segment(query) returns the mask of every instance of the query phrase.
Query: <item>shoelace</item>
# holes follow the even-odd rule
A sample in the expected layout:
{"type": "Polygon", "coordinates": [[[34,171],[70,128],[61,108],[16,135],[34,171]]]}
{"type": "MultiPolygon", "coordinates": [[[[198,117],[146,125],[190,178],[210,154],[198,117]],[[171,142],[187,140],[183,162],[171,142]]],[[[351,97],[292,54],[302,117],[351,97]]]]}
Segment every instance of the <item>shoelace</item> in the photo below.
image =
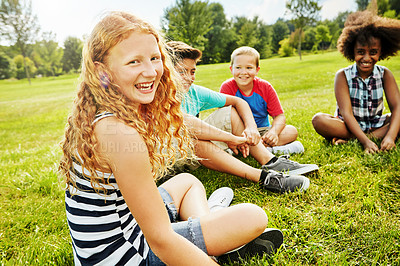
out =
{"type": "Polygon", "coordinates": [[[264,183],[266,186],[273,182],[271,182],[271,178],[275,178],[273,179],[277,181],[279,187],[282,188],[283,186],[281,180],[285,176],[281,173],[275,172],[276,173],[271,172],[270,171],[265,179],[264,183]]]}
{"type": "Polygon", "coordinates": [[[280,156],[279,157],[279,158],[283,158],[284,159],[286,163],[293,164],[291,165],[298,166],[299,164],[300,163],[293,161],[289,160],[290,156],[291,155],[282,155],[280,156]]]}

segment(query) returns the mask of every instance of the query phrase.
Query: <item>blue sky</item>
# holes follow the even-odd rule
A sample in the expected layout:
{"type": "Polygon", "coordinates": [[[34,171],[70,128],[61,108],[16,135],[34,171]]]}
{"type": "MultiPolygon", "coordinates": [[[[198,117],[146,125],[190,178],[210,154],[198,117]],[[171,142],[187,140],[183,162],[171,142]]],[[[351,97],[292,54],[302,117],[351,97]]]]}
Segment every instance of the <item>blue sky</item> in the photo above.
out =
{"type": "MultiPolygon", "coordinates": [[[[160,19],[164,13],[165,9],[175,4],[176,0],[32,0],[32,7],[33,11],[38,17],[39,22],[42,31],[50,31],[56,34],[57,40],[61,46],[67,36],[72,36],[82,38],[83,35],[88,35],[96,22],[104,12],[112,10],[122,10],[130,12],[148,21],[158,28],[160,24],[160,19]]],[[[273,24],[280,17],[284,17],[285,11],[285,0],[209,0],[209,2],[218,2],[223,5],[226,16],[230,18],[234,16],[245,16],[251,18],[257,15],[267,24],[273,24]]],[[[349,10],[353,12],[356,8],[355,0],[319,0],[322,5],[321,15],[323,19],[330,19],[335,17],[339,12],[349,10]]]]}

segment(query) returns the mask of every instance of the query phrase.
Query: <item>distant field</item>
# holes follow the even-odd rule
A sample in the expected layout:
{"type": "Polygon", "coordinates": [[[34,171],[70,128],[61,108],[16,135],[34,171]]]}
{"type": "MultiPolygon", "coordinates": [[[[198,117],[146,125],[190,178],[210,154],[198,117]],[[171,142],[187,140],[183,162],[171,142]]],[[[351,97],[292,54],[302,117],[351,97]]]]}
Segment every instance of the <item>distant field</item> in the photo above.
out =
{"type": "MultiPolygon", "coordinates": [[[[298,127],[300,140],[307,150],[301,155],[293,155],[292,159],[302,163],[317,163],[320,167],[319,174],[311,176],[311,186],[307,192],[280,195],[261,190],[254,184],[230,175],[218,173],[204,168],[197,169],[194,173],[205,185],[208,194],[218,187],[229,186],[236,192],[233,204],[244,202],[254,203],[264,208],[270,220],[270,226],[283,229],[285,242],[279,253],[272,258],[252,259],[243,261],[242,265],[310,265],[400,265],[400,148],[390,152],[372,155],[364,154],[361,146],[356,140],[341,146],[332,146],[320,137],[312,128],[311,119],[316,112],[334,113],[335,101],[333,90],[333,79],[337,70],[350,64],[337,51],[323,54],[304,56],[302,62],[296,57],[262,60],[259,76],[271,82],[277,91],[285,111],[288,123],[298,127]]],[[[65,123],[74,97],[78,76],[63,76],[55,78],[33,79],[31,87],[26,81],[0,81],[0,251],[1,265],[73,265],[73,259],[69,233],[65,215],[63,185],[57,174],[57,166],[61,153],[58,143],[62,140],[65,123]]],[[[196,83],[217,90],[224,80],[231,77],[228,64],[199,65],[196,83]]],[[[379,63],[391,69],[400,85],[400,55],[379,63]]],[[[254,159],[241,159],[254,166],[261,167],[254,159]]]]}

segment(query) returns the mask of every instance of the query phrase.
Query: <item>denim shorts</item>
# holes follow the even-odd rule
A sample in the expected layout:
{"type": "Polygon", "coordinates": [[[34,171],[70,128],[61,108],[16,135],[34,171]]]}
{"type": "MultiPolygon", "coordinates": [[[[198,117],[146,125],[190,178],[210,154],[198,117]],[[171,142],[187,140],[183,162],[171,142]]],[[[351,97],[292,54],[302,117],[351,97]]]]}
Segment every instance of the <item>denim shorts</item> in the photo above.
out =
{"type": "MultiPolygon", "coordinates": [[[[179,216],[175,205],[169,193],[163,188],[159,187],[158,189],[160,193],[165,205],[174,231],[187,239],[207,254],[207,250],[202,232],[199,218],[194,219],[190,218],[186,221],[178,221],[179,216]]],[[[146,265],[165,265],[153,252],[150,248],[148,256],[146,260],[146,265]]]]}

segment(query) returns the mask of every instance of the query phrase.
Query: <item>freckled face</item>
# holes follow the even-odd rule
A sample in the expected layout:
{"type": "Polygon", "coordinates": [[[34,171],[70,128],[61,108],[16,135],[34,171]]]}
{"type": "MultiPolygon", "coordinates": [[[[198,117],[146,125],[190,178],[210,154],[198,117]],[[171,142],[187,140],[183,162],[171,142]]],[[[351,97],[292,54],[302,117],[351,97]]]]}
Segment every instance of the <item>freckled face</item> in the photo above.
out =
{"type": "Polygon", "coordinates": [[[152,34],[139,32],[132,32],[127,38],[111,48],[107,57],[106,62],[112,73],[114,82],[120,87],[121,93],[133,102],[139,104],[147,104],[153,101],[157,89],[163,72],[163,66],[160,51],[156,39],[152,34]]]}
{"type": "Polygon", "coordinates": [[[240,55],[236,56],[230,69],[234,79],[241,90],[251,90],[253,86],[253,81],[255,77],[258,73],[259,69],[260,68],[256,66],[256,61],[254,57],[250,55],[242,54],[244,55],[240,55]]]}
{"type": "Polygon", "coordinates": [[[176,65],[176,68],[183,80],[183,84],[186,91],[189,91],[190,86],[194,83],[195,79],[196,65],[196,60],[186,58],[182,60],[176,65]]]}
{"type": "Polygon", "coordinates": [[[379,39],[372,37],[370,44],[363,45],[358,42],[356,42],[354,49],[355,60],[357,67],[359,73],[362,78],[366,78],[372,73],[374,66],[378,61],[381,54],[381,43],[379,39]]]}

